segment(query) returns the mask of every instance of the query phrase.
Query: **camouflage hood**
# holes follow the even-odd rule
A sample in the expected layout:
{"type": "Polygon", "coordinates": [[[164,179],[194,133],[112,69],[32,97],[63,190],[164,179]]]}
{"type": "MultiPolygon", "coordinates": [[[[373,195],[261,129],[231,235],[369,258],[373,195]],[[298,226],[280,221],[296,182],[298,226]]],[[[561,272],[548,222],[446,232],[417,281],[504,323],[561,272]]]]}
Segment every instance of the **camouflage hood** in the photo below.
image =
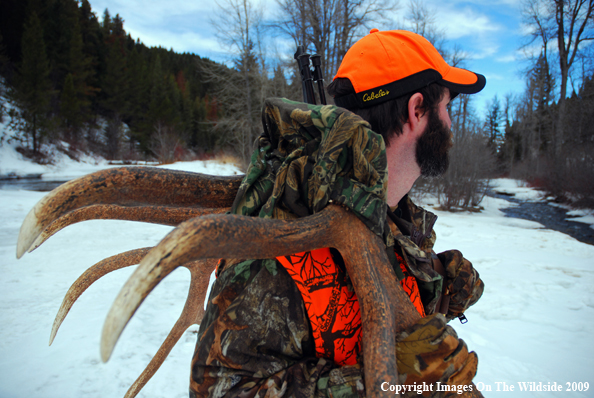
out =
{"type": "Polygon", "coordinates": [[[375,233],[389,246],[393,246],[393,238],[387,223],[386,191],[387,187],[387,165],[384,140],[380,135],[372,131],[368,122],[347,110],[334,106],[311,105],[277,98],[266,99],[263,114],[264,133],[258,138],[246,175],[243,180],[232,208],[232,213],[267,218],[288,219],[307,216],[319,212],[331,201],[348,207],[375,233]]]}

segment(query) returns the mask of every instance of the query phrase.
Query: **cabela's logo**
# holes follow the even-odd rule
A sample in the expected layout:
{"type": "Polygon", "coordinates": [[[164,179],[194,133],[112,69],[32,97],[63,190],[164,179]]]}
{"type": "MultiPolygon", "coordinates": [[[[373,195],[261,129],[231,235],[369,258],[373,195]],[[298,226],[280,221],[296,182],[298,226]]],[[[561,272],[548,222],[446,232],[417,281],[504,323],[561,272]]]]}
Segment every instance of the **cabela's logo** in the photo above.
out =
{"type": "Polygon", "coordinates": [[[365,102],[373,100],[378,99],[389,94],[390,93],[389,91],[385,91],[382,89],[380,89],[378,93],[371,92],[370,94],[365,94],[363,97],[363,101],[365,102]]]}

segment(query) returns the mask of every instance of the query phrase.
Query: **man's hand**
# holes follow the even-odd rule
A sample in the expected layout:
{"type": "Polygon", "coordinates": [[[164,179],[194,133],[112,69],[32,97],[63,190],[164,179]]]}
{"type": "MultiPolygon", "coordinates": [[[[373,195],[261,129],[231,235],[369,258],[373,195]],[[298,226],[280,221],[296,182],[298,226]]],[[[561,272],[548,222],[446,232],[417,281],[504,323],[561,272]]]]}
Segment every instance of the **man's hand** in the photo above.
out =
{"type": "Polygon", "coordinates": [[[458,250],[450,250],[437,254],[444,267],[446,272],[446,277],[444,281],[444,290],[450,297],[449,308],[447,318],[449,320],[459,316],[470,306],[477,302],[484,290],[484,284],[480,278],[478,273],[467,259],[466,260],[458,250]]]}
{"type": "MultiPolygon", "coordinates": [[[[433,393],[428,392],[423,396],[434,396],[437,387],[434,383],[438,382],[459,388],[470,385],[477,370],[478,358],[474,352],[469,353],[465,341],[458,339],[455,330],[447,325],[446,318],[441,314],[435,314],[421,319],[414,325],[397,336],[397,365],[400,376],[400,384],[405,385],[418,385],[423,383],[434,384],[433,393]]],[[[412,396],[418,396],[416,392],[412,392],[412,396]]],[[[439,394],[435,396],[443,396],[439,394]]]]}

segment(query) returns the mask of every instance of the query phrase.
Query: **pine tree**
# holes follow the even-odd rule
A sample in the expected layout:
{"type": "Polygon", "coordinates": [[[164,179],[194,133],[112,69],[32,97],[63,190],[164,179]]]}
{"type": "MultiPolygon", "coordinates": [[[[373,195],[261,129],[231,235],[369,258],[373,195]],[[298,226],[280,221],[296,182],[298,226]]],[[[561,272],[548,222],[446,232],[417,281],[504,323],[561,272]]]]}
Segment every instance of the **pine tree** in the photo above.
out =
{"type": "Polygon", "coordinates": [[[553,93],[554,81],[550,71],[548,61],[545,56],[541,54],[530,74],[531,83],[534,87],[534,93],[533,98],[535,123],[534,124],[535,132],[538,142],[538,152],[546,152],[553,138],[553,116],[551,113],[550,105],[553,99],[553,93]]]}
{"type": "Polygon", "coordinates": [[[94,73],[92,69],[91,60],[83,51],[84,46],[81,32],[80,31],[78,19],[75,19],[73,23],[70,41],[68,63],[66,69],[68,73],[65,78],[60,99],[60,117],[66,140],[75,144],[79,142],[82,128],[85,123],[92,119],[90,108],[91,104],[91,97],[95,95],[97,89],[90,86],[88,83],[94,73]]]}
{"type": "Polygon", "coordinates": [[[207,119],[207,99],[201,99],[196,96],[192,108],[192,120],[190,134],[189,144],[193,149],[203,153],[211,151],[214,146],[213,138],[210,125],[207,119]]]}
{"type": "Polygon", "coordinates": [[[182,101],[182,95],[180,90],[176,82],[174,75],[170,74],[167,79],[167,92],[166,94],[170,104],[167,112],[167,116],[165,122],[169,125],[177,128],[181,121],[182,101]]]}
{"type": "MultiPolygon", "coordinates": [[[[95,14],[92,10],[88,0],[82,0],[79,11],[79,23],[83,46],[83,54],[90,64],[92,72],[87,81],[88,85],[98,90],[99,84],[98,76],[99,74],[99,63],[102,41],[101,27],[95,14]]],[[[96,102],[96,96],[91,98],[91,102],[96,102]]]]}
{"type": "Polygon", "coordinates": [[[113,25],[111,17],[108,9],[106,8],[104,11],[102,23],[101,27],[102,33],[105,38],[109,37],[112,33],[112,29],[113,25]]]}
{"type": "MultiPolygon", "coordinates": [[[[74,24],[78,19],[78,3],[74,0],[54,0],[45,2],[45,15],[41,14],[35,9],[42,23],[46,45],[47,56],[50,63],[50,79],[54,87],[60,92],[66,76],[69,72],[68,69],[69,63],[70,47],[74,24]]],[[[54,106],[58,101],[51,101],[54,106]]]]}
{"type": "Polygon", "coordinates": [[[112,36],[108,38],[107,48],[108,46],[108,55],[106,61],[106,71],[102,83],[102,88],[103,106],[110,116],[116,114],[121,115],[125,113],[127,89],[126,68],[127,59],[123,45],[123,38],[118,36],[112,36]]]}
{"type": "Polygon", "coordinates": [[[33,145],[33,152],[38,154],[42,135],[47,133],[49,126],[49,119],[48,115],[51,96],[53,92],[49,77],[50,71],[41,23],[34,11],[26,24],[22,40],[22,63],[16,81],[15,88],[10,95],[20,110],[17,115],[18,126],[26,135],[31,137],[33,145]]]}
{"type": "Polygon", "coordinates": [[[274,74],[271,83],[271,91],[270,95],[274,97],[283,97],[287,98],[289,94],[289,86],[286,79],[284,72],[281,65],[277,65],[274,69],[274,74]]]}
{"type": "Polygon", "coordinates": [[[149,111],[149,119],[153,128],[156,123],[166,123],[167,121],[171,106],[168,103],[168,95],[167,97],[168,86],[162,64],[162,60],[160,54],[157,54],[152,66],[149,111]]]}
{"type": "MultiPolygon", "coordinates": [[[[5,48],[2,35],[0,33],[0,124],[4,122],[5,108],[5,87],[4,78],[2,77],[5,67],[8,62],[8,60],[5,54],[5,48]]],[[[0,135],[0,143],[2,142],[2,138],[0,135]]]]}
{"type": "Polygon", "coordinates": [[[147,110],[146,103],[146,99],[149,94],[149,75],[148,64],[135,46],[130,53],[128,59],[126,71],[128,86],[127,96],[128,112],[125,119],[131,120],[143,118],[147,110]]]}
{"type": "Polygon", "coordinates": [[[128,84],[126,71],[127,65],[127,53],[124,45],[125,37],[125,33],[123,30],[122,20],[117,15],[112,21],[106,8],[104,16],[103,31],[106,46],[105,73],[102,79],[101,88],[101,104],[108,122],[104,132],[106,140],[106,155],[112,159],[119,157],[120,151],[120,144],[123,128],[122,124],[123,118],[127,113],[128,84]]]}
{"type": "Polygon", "coordinates": [[[60,98],[60,113],[61,125],[65,131],[67,140],[72,143],[76,143],[78,139],[78,133],[83,121],[83,116],[81,110],[82,104],[78,97],[75,87],[73,75],[69,73],[65,80],[60,98]]]}

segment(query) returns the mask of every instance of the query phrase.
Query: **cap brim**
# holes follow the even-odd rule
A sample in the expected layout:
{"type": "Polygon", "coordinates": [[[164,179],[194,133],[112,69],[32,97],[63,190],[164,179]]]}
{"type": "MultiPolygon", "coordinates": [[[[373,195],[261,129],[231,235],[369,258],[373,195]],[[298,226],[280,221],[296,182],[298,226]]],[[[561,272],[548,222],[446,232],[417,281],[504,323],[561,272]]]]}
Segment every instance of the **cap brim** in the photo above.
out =
{"type": "Polygon", "coordinates": [[[477,93],[483,89],[486,84],[486,80],[483,75],[459,68],[451,67],[447,74],[445,75],[439,83],[454,92],[464,94],[472,94],[477,93]]]}

